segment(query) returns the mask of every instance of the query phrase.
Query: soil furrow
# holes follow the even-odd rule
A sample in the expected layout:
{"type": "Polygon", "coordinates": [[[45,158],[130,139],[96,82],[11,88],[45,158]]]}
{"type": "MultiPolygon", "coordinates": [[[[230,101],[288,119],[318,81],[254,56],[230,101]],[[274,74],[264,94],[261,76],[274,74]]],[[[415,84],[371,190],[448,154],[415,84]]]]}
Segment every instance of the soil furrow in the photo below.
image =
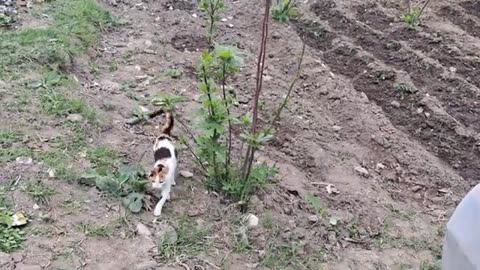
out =
{"type": "Polygon", "coordinates": [[[475,21],[467,16],[465,16],[465,13],[450,6],[444,6],[438,11],[438,15],[446,18],[454,24],[456,25],[471,35],[475,37],[480,38],[480,24],[475,21]]]}
{"type": "Polygon", "coordinates": [[[467,1],[459,4],[462,6],[468,14],[480,18],[480,2],[476,1],[467,1]]]}
{"type": "MultiPolygon", "coordinates": [[[[358,50],[351,46],[341,46],[335,49],[325,52],[325,60],[332,70],[355,80],[353,84],[356,90],[363,92],[373,101],[380,105],[387,116],[394,125],[407,132],[424,144],[428,150],[447,162],[454,168],[471,184],[475,183],[480,171],[480,153],[474,149],[478,142],[473,138],[459,134],[455,131],[456,123],[425,108],[425,102],[419,94],[407,95],[400,108],[392,107],[391,102],[399,99],[398,92],[394,91],[396,75],[393,71],[372,69],[369,64],[372,60],[363,56],[359,56],[358,50]],[[422,108],[424,113],[418,113],[417,108],[422,108]],[[429,117],[424,116],[426,111],[429,117]]],[[[354,38],[357,44],[388,65],[408,71],[417,85],[423,87],[429,86],[433,89],[443,90],[441,83],[449,83],[452,88],[458,90],[453,82],[435,80],[441,69],[425,62],[416,55],[403,50],[398,42],[391,41],[383,36],[364,29],[332,9],[331,3],[314,4],[312,8],[317,11],[321,19],[328,20],[331,27],[341,34],[354,38]]],[[[466,108],[454,108],[464,106],[463,102],[455,103],[450,101],[446,104],[450,114],[457,119],[467,120],[459,113],[466,108]]],[[[315,35],[306,33],[306,43],[317,49],[322,50],[328,46],[329,41],[322,41],[321,37],[317,38],[319,46],[316,46],[315,35]]],[[[336,33],[325,34],[325,36],[334,37],[336,33]]]]}
{"type": "Polygon", "coordinates": [[[436,96],[443,102],[447,112],[467,126],[473,127],[476,131],[480,131],[480,109],[476,101],[478,98],[478,93],[460,80],[453,78],[444,79],[442,73],[445,71],[441,68],[429,63],[416,54],[403,48],[401,44],[387,36],[372,31],[356,23],[332,8],[336,5],[331,1],[314,3],[311,8],[320,19],[328,21],[330,26],[342,35],[350,37],[354,39],[356,44],[386,64],[400,70],[404,70],[408,73],[417,87],[424,88],[429,93],[436,96]]]}
{"type": "MultiPolygon", "coordinates": [[[[456,48],[452,48],[449,44],[454,44],[454,41],[440,35],[425,25],[419,32],[405,27],[397,29],[395,31],[388,33],[388,37],[394,40],[409,42],[409,46],[416,50],[423,52],[429,57],[438,61],[447,68],[452,67],[456,69],[456,73],[461,75],[469,82],[480,88],[480,61],[471,58],[460,50],[456,48]]],[[[394,19],[386,15],[382,10],[376,9],[377,4],[371,5],[361,5],[356,8],[356,16],[359,20],[375,30],[383,31],[389,28],[391,23],[394,23],[394,19]]],[[[480,92],[476,91],[478,96],[480,92]]]]}

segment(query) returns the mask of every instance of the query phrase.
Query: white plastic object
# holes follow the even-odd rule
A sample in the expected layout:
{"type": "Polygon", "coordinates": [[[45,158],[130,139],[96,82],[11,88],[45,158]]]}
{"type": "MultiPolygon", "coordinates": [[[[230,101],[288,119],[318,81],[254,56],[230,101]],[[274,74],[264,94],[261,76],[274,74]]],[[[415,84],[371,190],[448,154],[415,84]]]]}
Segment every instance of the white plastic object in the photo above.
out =
{"type": "Polygon", "coordinates": [[[462,200],[448,222],[442,256],[442,270],[480,270],[480,183],[470,191],[462,200]]]}

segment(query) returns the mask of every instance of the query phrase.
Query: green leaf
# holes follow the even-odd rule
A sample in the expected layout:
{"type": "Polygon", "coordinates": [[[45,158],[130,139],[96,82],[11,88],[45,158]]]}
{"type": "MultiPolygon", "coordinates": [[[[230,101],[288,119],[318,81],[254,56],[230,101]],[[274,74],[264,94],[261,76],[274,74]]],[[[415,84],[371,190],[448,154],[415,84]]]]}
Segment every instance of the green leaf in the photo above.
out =
{"type": "Polygon", "coordinates": [[[308,195],[307,193],[307,200],[313,207],[316,211],[321,211],[321,204],[319,200],[313,194],[309,193],[308,195]]]}
{"type": "Polygon", "coordinates": [[[101,176],[97,178],[96,183],[97,188],[98,188],[102,191],[108,192],[113,194],[117,194],[117,193],[120,189],[121,188],[119,182],[115,180],[112,176],[101,176]]]}
{"type": "Polygon", "coordinates": [[[94,169],[90,168],[89,168],[84,171],[84,172],[81,176],[81,178],[88,179],[96,178],[100,176],[99,175],[94,169]]]}
{"type": "Polygon", "coordinates": [[[127,207],[130,211],[134,213],[138,213],[141,211],[143,204],[143,200],[144,196],[142,194],[138,193],[131,193],[123,199],[123,203],[125,207],[127,207]]]}

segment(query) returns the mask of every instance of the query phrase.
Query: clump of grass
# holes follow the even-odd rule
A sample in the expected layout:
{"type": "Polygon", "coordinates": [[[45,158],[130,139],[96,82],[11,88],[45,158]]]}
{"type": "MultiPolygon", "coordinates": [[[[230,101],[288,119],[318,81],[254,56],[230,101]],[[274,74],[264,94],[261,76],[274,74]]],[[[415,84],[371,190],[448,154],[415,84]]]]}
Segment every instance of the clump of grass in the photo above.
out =
{"type": "Polygon", "coordinates": [[[40,98],[42,110],[48,114],[56,116],[65,116],[76,113],[80,114],[88,121],[92,123],[97,120],[97,115],[96,110],[85,102],[84,100],[76,98],[69,98],[64,94],[56,90],[50,89],[46,89],[40,98]]]}
{"type": "Polygon", "coordinates": [[[37,181],[33,182],[29,182],[24,189],[26,193],[30,196],[38,203],[44,204],[48,204],[52,196],[56,193],[54,189],[40,181],[37,181]]]}
{"type": "Polygon", "coordinates": [[[78,55],[95,43],[101,31],[117,24],[115,20],[106,9],[105,9],[94,0],[63,0],[55,2],[51,9],[52,16],[55,22],[49,27],[40,29],[28,29],[16,32],[0,32],[0,78],[8,74],[14,73],[23,72],[45,66],[53,68],[64,68],[72,61],[72,57],[78,55]]]}
{"type": "Polygon", "coordinates": [[[410,2],[409,0],[408,7],[406,13],[402,15],[402,19],[407,25],[410,29],[417,29],[417,28],[420,24],[420,17],[427,6],[431,0],[427,0],[421,8],[419,7],[412,7],[410,2]]]}
{"type": "Polygon", "coordinates": [[[272,8],[272,18],[279,22],[284,23],[288,22],[289,20],[297,15],[296,1],[294,0],[281,0],[280,3],[279,3],[272,8]]]}
{"type": "Polygon", "coordinates": [[[9,227],[4,225],[0,225],[0,251],[9,253],[19,249],[23,247],[23,242],[25,241],[24,232],[17,228],[9,227]]]}
{"type": "Polygon", "coordinates": [[[205,229],[196,224],[194,220],[185,215],[180,218],[177,229],[176,230],[177,236],[175,240],[172,235],[166,235],[158,245],[158,252],[161,260],[165,261],[169,261],[181,255],[185,255],[194,256],[201,252],[206,250],[208,244],[206,238],[208,234],[208,230],[205,229]]]}
{"type": "Polygon", "coordinates": [[[182,70],[173,68],[168,70],[167,69],[167,74],[170,78],[175,79],[177,79],[181,77],[183,73],[182,70]]]}
{"type": "Polygon", "coordinates": [[[113,233],[113,229],[108,225],[102,224],[98,224],[82,223],[79,225],[79,229],[87,236],[92,237],[110,237],[113,233]]]}
{"type": "Polygon", "coordinates": [[[99,174],[104,175],[111,171],[116,169],[120,162],[120,157],[118,153],[114,150],[105,146],[101,146],[96,148],[90,149],[87,152],[87,158],[96,166],[96,170],[99,174]]]}
{"type": "Polygon", "coordinates": [[[0,129],[0,144],[2,147],[6,147],[11,144],[19,141],[21,137],[21,134],[17,132],[12,130],[0,129]]]}

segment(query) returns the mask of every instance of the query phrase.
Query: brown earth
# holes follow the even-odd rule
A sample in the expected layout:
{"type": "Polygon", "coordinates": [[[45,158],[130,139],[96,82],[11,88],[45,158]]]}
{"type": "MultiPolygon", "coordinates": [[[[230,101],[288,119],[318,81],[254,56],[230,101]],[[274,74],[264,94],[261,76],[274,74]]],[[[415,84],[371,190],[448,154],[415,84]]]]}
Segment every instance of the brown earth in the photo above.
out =
{"type": "MultiPolygon", "coordinates": [[[[302,36],[307,45],[302,76],[280,121],[275,139],[259,153],[259,159],[276,164],[281,171],[276,182],[253,199],[252,211],[262,222],[272,219],[276,229],[264,224],[247,231],[251,249],[245,252],[239,250],[235,238],[240,213],[215,195],[205,193],[200,172],[193,169],[193,161],[186,150],[181,155],[180,170],[194,171],[194,178],[180,178],[160,221],[153,222],[152,214],[131,215],[114,199],[102,196],[96,189],[54,180],[45,180],[57,190],[49,205],[33,211],[33,201],[20,191],[14,193],[16,208],[31,217],[26,248],[1,260],[7,260],[2,269],[23,269],[13,265],[39,265],[46,269],[431,269],[440,257],[444,227],[455,206],[468,190],[478,182],[480,173],[480,44],[480,5],[474,1],[433,1],[422,16],[422,25],[418,31],[410,29],[399,19],[406,9],[404,1],[349,1],[312,0],[301,1],[299,17],[289,24],[271,23],[264,91],[261,98],[267,104],[262,113],[265,118],[282,98],[295,72],[296,58],[302,50],[302,36]],[[155,243],[166,230],[178,229],[178,219],[185,212],[200,226],[207,229],[210,245],[208,251],[196,256],[182,253],[178,261],[160,261],[155,243]],[[316,213],[306,198],[308,194],[316,195],[330,216],[338,219],[338,224],[330,226],[329,221],[312,223],[310,217],[316,213]],[[87,224],[110,224],[115,230],[109,237],[89,237],[77,227],[87,224]],[[136,224],[140,222],[148,226],[154,236],[146,237],[136,234],[136,224]],[[267,267],[266,258],[273,254],[278,265],[267,267]],[[369,175],[361,175],[355,169],[359,166],[367,170],[369,175]],[[326,192],[330,184],[338,190],[338,194],[326,192]],[[71,202],[79,202],[73,212],[71,202]]],[[[127,24],[104,36],[89,58],[79,61],[75,71],[83,86],[79,93],[103,113],[102,131],[91,135],[92,145],[107,145],[125,155],[126,160],[136,162],[150,148],[155,131],[152,125],[126,127],[124,123],[135,106],[161,93],[182,95],[190,100],[178,110],[178,117],[191,126],[193,122],[193,110],[199,106],[195,68],[201,51],[207,47],[205,21],[193,1],[115,1],[116,5],[104,4],[127,24]],[[175,80],[163,74],[170,68],[182,69],[185,75],[175,80]],[[94,75],[87,73],[89,61],[99,64],[100,74],[94,75]],[[118,71],[108,71],[113,61],[118,62],[118,71]]],[[[241,102],[238,113],[244,113],[251,98],[255,77],[255,58],[259,47],[262,14],[261,1],[226,1],[226,11],[220,16],[228,22],[219,22],[217,42],[238,47],[244,55],[245,65],[240,74],[231,84],[241,102]]],[[[46,137],[69,137],[62,125],[42,116],[33,117],[35,109],[30,112],[2,112],[2,120],[20,114],[18,122],[7,120],[4,125],[25,127],[25,132],[46,137]]],[[[42,165],[26,168],[11,162],[2,166],[2,178],[26,181],[48,177],[42,165]]],[[[89,163],[79,158],[80,168],[89,167],[89,163]]],[[[150,165],[148,157],[140,161],[146,169],[150,165]]],[[[175,133],[182,134],[182,128],[177,125],[175,133]]]]}

